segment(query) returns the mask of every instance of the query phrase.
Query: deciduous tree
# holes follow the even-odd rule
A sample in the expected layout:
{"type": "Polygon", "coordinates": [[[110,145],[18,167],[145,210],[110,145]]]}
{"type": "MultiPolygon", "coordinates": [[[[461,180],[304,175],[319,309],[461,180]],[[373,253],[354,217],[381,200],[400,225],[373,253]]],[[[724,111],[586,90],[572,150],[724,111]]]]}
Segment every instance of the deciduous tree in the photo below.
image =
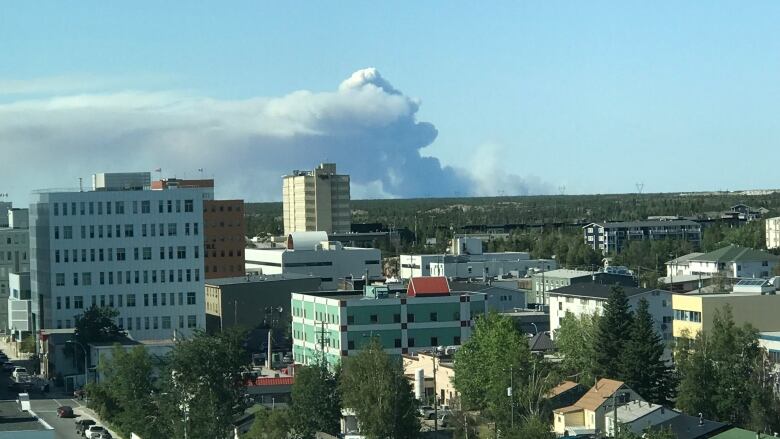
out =
{"type": "Polygon", "coordinates": [[[345,409],[353,409],[360,424],[361,433],[370,439],[413,439],[420,436],[420,423],[417,417],[417,403],[412,392],[411,385],[404,375],[400,361],[392,358],[384,351],[378,341],[372,339],[356,356],[347,358],[344,363],[340,386],[345,409]]]}
{"type": "Polygon", "coordinates": [[[291,425],[297,437],[308,439],[313,437],[318,432],[323,432],[333,435],[337,435],[340,429],[341,407],[337,376],[329,371],[324,362],[311,366],[304,366],[296,370],[295,381],[292,390],[292,402],[289,416],[291,425]]]}

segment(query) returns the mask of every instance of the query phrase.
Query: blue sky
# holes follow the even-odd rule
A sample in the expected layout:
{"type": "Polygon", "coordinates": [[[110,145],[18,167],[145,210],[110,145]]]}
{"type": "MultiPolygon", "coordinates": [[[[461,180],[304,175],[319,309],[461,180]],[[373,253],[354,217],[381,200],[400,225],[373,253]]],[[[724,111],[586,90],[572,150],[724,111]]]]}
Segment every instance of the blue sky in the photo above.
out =
{"type": "MultiPolygon", "coordinates": [[[[340,169],[356,174],[357,196],[409,196],[555,192],[564,184],[568,193],[630,192],[640,180],[650,192],[778,187],[776,159],[780,127],[777,120],[780,91],[780,3],[774,2],[351,2],[167,2],[21,2],[0,12],[0,120],[0,150],[16,155],[20,144],[37,154],[34,161],[19,157],[4,175],[32,166],[50,186],[67,186],[73,178],[48,172],[68,161],[67,170],[81,176],[97,170],[88,167],[120,162],[150,169],[161,166],[181,176],[202,166],[212,170],[229,195],[254,200],[279,199],[279,177],[291,166],[310,168],[318,161],[341,159],[340,169]],[[265,100],[281,99],[285,117],[309,136],[294,142],[270,142],[244,137],[228,150],[245,158],[239,163],[224,163],[180,132],[139,119],[153,101],[149,119],[160,122],[159,112],[179,111],[168,123],[181,122],[187,114],[198,114],[200,127],[227,105],[230,116],[213,117],[220,129],[246,116],[241,132],[253,131],[256,112],[269,113],[265,100]],[[404,100],[406,107],[384,95],[380,104],[363,95],[332,98],[341,83],[355,71],[373,66],[404,100]],[[77,128],[93,119],[93,111],[106,116],[105,127],[89,133],[77,128]],[[381,107],[386,119],[362,119],[360,101],[374,109],[381,107]],[[349,105],[351,117],[338,116],[333,124],[320,124],[320,114],[332,114],[349,105]],[[60,111],[55,119],[48,110],[63,99],[80,113],[60,111]],[[256,173],[254,182],[230,183],[236,173],[256,173]],[[315,96],[311,99],[287,99],[302,89],[315,96]],[[171,150],[157,157],[146,141],[171,150]],[[96,164],[78,159],[89,154],[106,156],[96,164]],[[112,127],[135,127],[113,138],[112,127]],[[318,108],[302,122],[293,111],[310,111],[318,108]],[[177,153],[195,157],[184,164],[177,160],[177,153]],[[353,136],[354,127],[375,124],[353,136]],[[368,156],[356,155],[358,140],[368,156]],[[439,160],[418,162],[416,154],[439,160]],[[365,162],[378,154],[384,158],[377,163],[365,162]],[[254,153],[255,141],[268,146],[254,153]],[[418,122],[434,125],[435,135],[418,122]],[[396,161],[399,169],[383,170],[396,161]],[[244,109],[248,101],[261,106],[244,109]],[[435,178],[414,179],[422,173],[435,178]],[[395,142],[403,152],[396,157],[395,142]]],[[[24,198],[26,180],[14,178],[5,183],[24,198]]],[[[213,137],[212,149],[237,136],[213,137]]],[[[279,119],[260,123],[277,126],[279,119]]],[[[376,85],[374,76],[364,84],[376,85]]]]}

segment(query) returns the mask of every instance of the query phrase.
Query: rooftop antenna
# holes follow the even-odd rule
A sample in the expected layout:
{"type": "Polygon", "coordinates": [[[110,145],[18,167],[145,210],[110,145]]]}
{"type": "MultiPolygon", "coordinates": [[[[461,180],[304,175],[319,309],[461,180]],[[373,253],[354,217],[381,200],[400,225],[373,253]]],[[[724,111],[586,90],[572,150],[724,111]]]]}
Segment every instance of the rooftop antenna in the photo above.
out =
{"type": "Polygon", "coordinates": [[[639,182],[635,184],[635,185],[637,189],[638,193],[639,194],[641,195],[643,191],[644,185],[644,183],[643,182],[639,182]]]}
{"type": "Polygon", "coordinates": [[[558,187],[558,188],[560,195],[565,195],[566,187],[565,185],[562,185],[558,187]]]}
{"type": "Polygon", "coordinates": [[[79,192],[83,192],[83,178],[81,177],[78,178],[79,182],[79,192]]]}

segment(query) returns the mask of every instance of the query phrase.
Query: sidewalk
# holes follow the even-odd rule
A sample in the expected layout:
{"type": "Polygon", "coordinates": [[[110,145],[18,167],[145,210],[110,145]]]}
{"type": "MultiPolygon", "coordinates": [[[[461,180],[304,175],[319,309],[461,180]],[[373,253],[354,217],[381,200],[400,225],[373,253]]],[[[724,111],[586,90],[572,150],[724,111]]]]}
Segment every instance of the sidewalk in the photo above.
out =
{"type": "Polygon", "coordinates": [[[97,424],[101,425],[106,428],[114,439],[124,439],[119,435],[114,430],[110,429],[106,423],[101,421],[97,414],[93,410],[82,404],[82,402],[77,400],[73,400],[79,405],[76,407],[74,407],[74,413],[78,416],[85,417],[94,420],[97,424]]]}
{"type": "Polygon", "coordinates": [[[22,353],[18,352],[18,343],[7,341],[10,339],[6,336],[0,338],[0,348],[8,357],[10,361],[17,360],[28,360],[32,354],[28,353],[22,353]]]}

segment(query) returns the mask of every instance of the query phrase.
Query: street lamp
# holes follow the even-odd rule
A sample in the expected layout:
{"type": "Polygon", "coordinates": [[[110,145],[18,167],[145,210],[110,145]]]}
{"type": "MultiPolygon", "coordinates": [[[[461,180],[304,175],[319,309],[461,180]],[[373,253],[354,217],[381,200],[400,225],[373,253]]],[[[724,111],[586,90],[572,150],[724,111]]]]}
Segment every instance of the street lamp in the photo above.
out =
{"type": "Polygon", "coordinates": [[[73,340],[69,340],[65,343],[77,345],[83,350],[84,354],[84,366],[85,370],[84,372],[85,378],[84,386],[85,388],[88,382],[88,358],[87,351],[84,345],[81,343],[77,341],[73,340]]]}
{"type": "Polygon", "coordinates": [[[534,327],[535,333],[534,331],[534,335],[538,334],[539,332],[537,325],[533,322],[530,322],[530,324],[534,327]]]}
{"type": "Polygon", "coordinates": [[[437,383],[436,379],[439,359],[444,350],[443,346],[438,346],[433,349],[432,353],[434,358],[433,361],[433,372],[434,414],[434,425],[435,437],[439,438],[438,437],[438,398],[437,383]]]}

